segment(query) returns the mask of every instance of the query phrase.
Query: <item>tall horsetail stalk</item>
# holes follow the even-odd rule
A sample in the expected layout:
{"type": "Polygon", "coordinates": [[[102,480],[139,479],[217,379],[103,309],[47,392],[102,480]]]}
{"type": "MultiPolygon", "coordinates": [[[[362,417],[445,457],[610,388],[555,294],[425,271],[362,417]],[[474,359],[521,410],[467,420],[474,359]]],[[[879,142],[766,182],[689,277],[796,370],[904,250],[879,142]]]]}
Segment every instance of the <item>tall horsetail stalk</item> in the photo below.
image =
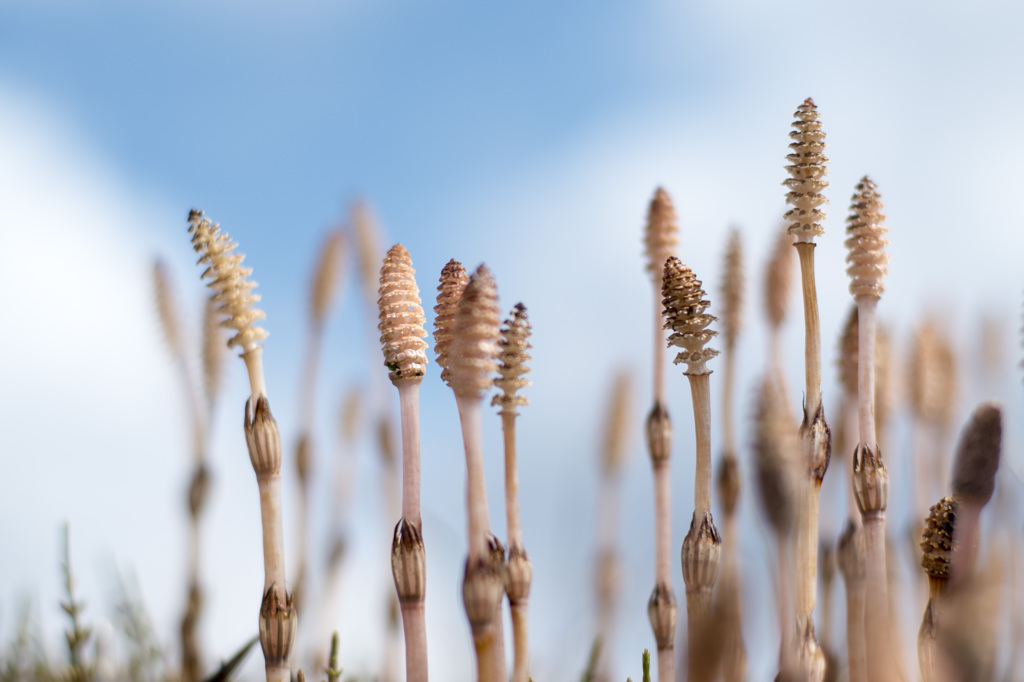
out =
{"type": "Polygon", "coordinates": [[[737,229],[730,231],[721,288],[722,302],[721,324],[725,366],[722,404],[724,449],[718,475],[718,488],[724,516],[724,561],[721,580],[717,598],[721,601],[725,619],[723,665],[722,675],[725,682],[740,682],[746,678],[746,651],[742,631],[742,592],[737,561],[738,551],[738,529],[736,511],[741,491],[741,478],[735,440],[733,413],[733,392],[735,384],[736,357],[735,352],[736,340],[743,325],[743,296],[744,282],[742,240],[737,229]]]}
{"type": "Polygon", "coordinates": [[[783,184],[789,189],[785,199],[792,207],[783,217],[790,223],[787,232],[793,236],[800,262],[805,324],[805,380],[804,409],[801,431],[803,458],[802,466],[807,473],[802,485],[797,517],[798,521],[796,554],[797,570],[796,605],[796,658],[804,676],[815,682],[821,682],[825,673],[825,659],[815,637],[813,615],[815,599],[818,549],[818,514],[820,489],[831,456],[831,436],[824,412],[820,389],[821,370],[820,326],[814,269],[814,239],[825,233],[821,223],[826,214],[819,208],[827,201],[821,193],[827,186],[826,175],[825,139],[813,99],[807,98],[796,111],[786,169],[790,176],[783,184]]]}
{"type": "Polygon", "coordinates": [[[888,582],[886,573],[885,520],[889,483],[875,431],[875,348],[877,303],[884,291],[884,278],[887,273],[888,256],[885,251],[888,241],[881,201],[875,184],[866,175],[858,184],[851,203],[846,242],[850,292],[858,305],[858,348],[857,381],[859,442],[854,452],[852,477],[853,489],[864,527],[866,582],[866,602],[865,621],[869,679],[882,682],[892,679],[895,673],[893,655],[889,640],[888,582]]]}
{"type": "Polygon", "coordinates": [[[657,645],[658,679],[664,681],[675,680],[674,643],[677,618],[677,608],[671,581],[671,502],[670,461],[672,441],[672,429],[665,398],[662,305],[663,272],[667,259],[673,256],[678,243],[678,232],[675,210],[670,197],[664,189],[658,188],[650,203],[644,239],[647,259],[647,270],[651,273],[654,289],[653,381],[653,405],[646,422],[647,445],[652,464],[654,485],[655,529],[655,586],[648,601],[648,614],[657,645]]]}
{"type": "Polygon", "coordinates": [[[228,347],[240,347],[249,374],[251,394],[245,406],[244,428],[247,445],[259,488],[263,537],[265,580],[260,612],[259,629],[268,682],[290,682],[289,657],[296,632],[297,614],[286,585],[283,516],[281,501],[281,447],[278,426],[270,411],[263,372],[261,343],[268,333],[255,324],[266,316],[254,306],[260,298],[251,291],[257,285],[250,281],[251,269],[242,266],[244,255],[234,253],[237,244],[199,211],[192,210],[189,217],[189,228],[194,249],[201,254],[198,263],[208,267],[201,276],[215,293],[213,297],[224,320],[222,324],[236,332],[228,341],[228,347]]]}
{"type": "Polygon", "coordinates": [[[513,682],[529,682],[529,649],[527,607],[532,580],[532,565],[524,546],[520,520],[515,425],[519,407],[529,404],[525,397],[516,393],[531,383],[522,377],[530,371],[526,364],[529,359],[531,328],[523,303],[517,303],[501,331],[499,377],[495,383],[500,392],[493,397],[492,404],[500,407],[504,440],[505,466],[505,490],[508,536],[508,556],[505,571],[505,590],[509,600],[513,630],[514,656],[513,682]]]}
{"type": "Polygon", "coordinates": [[[439,364],[445,362],[443,375],[455,394],[460,417],[467,465],[467,518],[468,552],[462,589],[464,605],[474,638],[477,666],[477,679],[481,682],[497,682],[506,678],[501,622],[501,601],[504,595],[503,562],[498,560],[500,545],[490,532],[482,449],[481,404],[484,392],[491,387],[496,373],[500,334],[496,284],[489,269],[483,264],[473,273],[455,301],[454,295],[460,286],[459,266],[450,263],[442,273],[438,305],[446,313],[441,323],[434,321],[447,345],[437,348],[439,364]]]}
{"type": "Polygon", "coordinates": [[[193,470],[187,496],[189,515],[189,536],[186,557],[186,573],[188,577],[188,591],[180,625],[181,653],[181,673],[185,682],[195,682],[200,679],[201,656],[197,627],[203,600],[200,579],[201,517],[205,504],[209,486],[208,470],[206,466],[206,449],[209,414],[200,397],[189,356],[185,348],[184,333],[166,264],[159,260],[154,263],[153,272],[157,306],[166,341],[179,373],[191,418],[193,470]]]}
{"type": "Polygon", "coordinates": [[[381,269],[379,291],[379,329],[385,364],[390,371],[389,377],[399,393],[402,440],[402,516],[395,527],[391,555],[392,571],[401,610],[405,639],[406,663],[406,679],[410,682],[425,682],[428,678],[425,608],[426,568],[420,509],[420,465],[419,388],[424,376],[427,362],[424,324],[425,320],[410,256],[400,243],[388,250],[381,269]]]}
{"type": "Polygon", "coordinates": [[[713,520],[711,508],[712,474],[710,443],[710,372],[705,363],[719,354],[706,345],[718,332],[707,328],[717,318],[705,312],[710,304],[692,270],[673,256],[665,262],[662,285],[665,327],[672,332],[668,338],[668,345],[681,348],[673,363],[685,363],[687,367],[685,374],[689,380],[693,405],[696,442],[695,507],[689,530],[682,544],[681,563],[686,591],[688,624],[689,670],[688,679],[692,682],[710,681],[716,675],[713,667],[701,665],[703,657],[697,655],[702,634],[711,624],[711,596],[718,575],[721,553],[721,539],[713,520]]]}
{"type": "Polygon", "coordinates": [[[299,517],[297,524],[297,567],[293,590],[293,599],[297,608],[302,608],[307,585],[310,544],[308,539],[313,465],[316,451],[313,440],[317,378],[319,374],[325,326],[328,315],[337,297],[338,287],[341,280],[344,251],[344,232],[340,229],[334,229],[328,233],[319,251],[319,256],[310,285],[309,324],[301,377],[299,413],[299,435],[295,450],[295,463],[300,492],[299,517]]]}

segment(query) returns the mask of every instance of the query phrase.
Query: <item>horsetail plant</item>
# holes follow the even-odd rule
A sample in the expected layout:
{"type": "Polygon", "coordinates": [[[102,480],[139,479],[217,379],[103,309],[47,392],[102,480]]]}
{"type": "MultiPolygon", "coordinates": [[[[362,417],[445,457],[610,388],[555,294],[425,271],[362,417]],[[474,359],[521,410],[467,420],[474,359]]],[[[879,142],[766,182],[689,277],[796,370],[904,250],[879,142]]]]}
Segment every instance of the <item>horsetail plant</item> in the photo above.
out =
{"type": "Polygon", "coordinates": [[[409,254],[400,243],[388,250],[380,274],[379,297],[379,329],[385,364],[390,371],[389,377],[399,393],[402,440],[402,517],[395,527],[391,555],[392,570],[403,621],[406,657],[406,679],[412,682],[425,682],[428,678],[425,611],[426,566],[420,510],[420,461],[419,388],[424,376],[427,362],[424,324],[425,320],[409,254]]]}
{"type": "Polygon", "coordinates": [[[516,393],[531,383],[522,377],[531,370],[525,365],[529,359],[531,328],[524,305],[517,303],[501,331],[498,379],[494,382],[500,392],[492,398],[492,405],[500,406],[504,441],[505,465],[505,490],[508,536],[508,554],[504,577],[506,594],[509,600],[513,630],[514,657],[513,682],[529,682],[529,650],[527,606],[532,580],[532,565],[523,544],[519,505],[515,423],[519,407],[528,404],[527,398],[516,393]]]}
{"type": "Polygon", "coordinates": [[[245,405],[244,428],[247,446],[259,487],[263,538],[265,580],[260,611],[259,628],[268,682],[289,682],[290,676],[288,660],[295,635],[297,614],[286,586],[283,521],[281,498],[281,447],[278,426],[270,411],[263,371],[261,344],[268,332],[255,324],[266,316],[254,306],[260,298],[251,291],[257,285],[250,281],[251,269],[241,266],[245,255],[233,253],[238,245],[200,212],[192,209],[189,218],[189,231],[194,249],[200,254],[199,263],[208,266],[201,276],[213,291],[224,326],[236,332],[227,342],[229,347],[240,347],[249,374],[251,394],[245,405]]]}
{"type": "Polygon", "coordinates": [[[885,520],[889,483],[875,431],[875,348],[877,303],[884,291],[884,278],[887,273],[888,256],[885,251],[888,241],[881,201],[875,183],[865,175],[857,186],[851,202],[846,239],[849,289],[858,307],[858,329],[857,393],[858,397],[858,443],[853,455],[852,484],[864,529],[866,580],[866,603],[865,620],[869,680],[890,680],[894,674],[893,659],[889,638],[888,582],[886,573],[885,520]]]}
{"type": "Polygon", "coordinates": [[[942,678],[937,676],[935,670],[938,623],[939,619],[940,601],[949,583],[954,545],[954,532],[957,526],[958,504],[955,498],[945,497],[931,507],[925,523],[920,544],[922,551],[921,565],[928,578],[929,597],[918,636],[918,658],[922,680],[928,682],[942,678]]]}
{"type": "Polygon", "coordinates": [[[717,319],[706,312],[709,304],[701,285],[691,269],[674,256],[665,262],[662,285],[665,327],[672,332],[668,338],[668,344],[681,349],[674,360],[674,364],[685,363],[687,367],[685,374],[690,382],[696,439],[695,508],[689,530],[683,541],[681,559],[687,602],[689,657],[690,670],[687,678],[693,682],[712,679],[715,671],[697,666],[697,652],[701,634],[710,624],[712,591],[718,576],[721,553],[721,539],[713,520],[711,508],[712,470],[710,448],[710,371],[705,363],[719,354],[717,350],[707,347],[708,342],[718,333],[707,327],[717,319]]]}
{"type": "Polygon", "coordinates": [[[319,373],[325,327],[328,315],[336,298],[342,274],[345,235],[341,229],[334,229],[327,234],[319,251],[319,256],[310,285],[310,297],[307,340],[303,360],[302,383],[300,389],[299,420],[299,435],[295,450],[295,464],[300,493],[299,516],[297,527],[298,563],[293,590],[294,602],[297,608],[302,607],[308,579],[309,547],[308,533],[311,500],[312,470],[316,452],[313,441],[317,378],[319,373]]]}
{"type": "Polygon", "coordinates": [[[477,677],[480,682],[496,682],[507,678],[501,636],[501,600],[504,594],[503,563],[497,561],[499,545],[489,530],[490,525],[483,462],[481,424],[481,404],[483,393],[491,387],[497,368],[500,335],[496,285],[489,269],[481,264],[468,281],[456,303],[446,295],[458,287],[458,267],[447,268],[443,271],[438,304],[447,313],[454,308],[454,315],[442,334],[447,334],[443,369],[447,369],[446,380],[455,394],[463,436],[467,468],[467,510],[468,554],[462,588],[464,605],[474,638],[477,663],[477,677]]]}
{"type": "Polygon", "coordinates": [[[790,176],[783,184],[788,188],[785,201],[793,207],[784,214],[800,260],[805,326],[805,382],[804,409],[801,431],[804,465],[808,474],[804,483],[798,512],[796,613],[797,621],[797,660],[806,677],[817,682],[824,677],[825,657],[815,638],[813,615],[816,587],[818,544],[818,510],[821,485],[831,456],[831,436],[824,412],[820,389],[821,367],[820,326],[814,269],[815,238],[825,234],[821,222],[826,217],[820,207],[827,201],[821,192],[828,186],[826,176],[825,138],[814,102],[808,97],[796,111],[786,169],[790,176]]]}
{"type": "Polygon", "coordinates": [[[648,270],[652,276],[654,292],[653,405],[646,422],[647,445],[653,468],[655,512],[655,585],[648,603],[648,613],[657,646],[657,663],[659,680],[674,680],[674,642],[677,618],[677,608],[671,581],[671,497],[670,462],[672,439],[672,429],[665,398],[663,328],[661,306],[664,267],[667,259],[673,256],[678,242],[678,230],[675,210],[670,197],[663,188],[658,188],[650,203],[644,238],[648,270]]]}
{"type": "Polygon", "coordinates": [[[737,562],[738,534],[736,511],[741,491],[741,478],[735,440],[733,413],[733,391],[735,384],[736,357],[735,352],[736,340],[743,325],[744,283],[742,241],[738,230],[734,229],[730,232],[725,258],[721,288],[722,300],[721,326],[725,363],[722,405],[724,449],[717,479],[724,518],[724,561],[718,597],[723,603],[722,607],[727,621],[724,628],[726,654],[722,656],[724,682],[740,682],[746,678],[746,651],[742,633],[742,605],[740,579],[737,562]]]}

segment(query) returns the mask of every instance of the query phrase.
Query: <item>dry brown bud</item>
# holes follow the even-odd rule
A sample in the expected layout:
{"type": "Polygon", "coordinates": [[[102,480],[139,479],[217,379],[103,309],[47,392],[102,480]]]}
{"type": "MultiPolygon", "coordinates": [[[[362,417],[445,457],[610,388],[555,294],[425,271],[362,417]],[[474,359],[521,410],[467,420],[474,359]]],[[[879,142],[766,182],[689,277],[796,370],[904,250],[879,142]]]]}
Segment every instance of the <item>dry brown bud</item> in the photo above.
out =
{"type": "Polygon", "coordinates": [[[297,623],[297,613],[293,605],[291,595],[286,593],[283,604],[279,594],[277,584],[273,583],[267,590],[262,601],[260,612],[259,635],[267,667],[274,665],[286,665],[294,640],[297,623]]]}
{"type": "Polygon", "coordinates": [[[265,395],[260,395],[253,410],[250,398],[246,403],[244,423],[244,432],[251,462],[258,478],[273,475],[280,473],[281,459],[281,450],[280,435],[277,423],[272,414],[269,407],[269,401],[265,395]]]}
{"type": "Polygon", "coordinates": [[[789,164],[786,168],[791,177],[782,183],[790,190],[786,196],[786,202],[793,206],[783,217],[791,223],[787,231],[795,237],[797,242],[813,242],[815,237],[821,236],[825,232],[821,224],[826,214],[819,208],[827,201],[821,193],[829,185],[825,179],[827,159],[824,154],[825,136],[819,121],[816,106],[811,98],[807,98],[794,114],[793,130],[789,135],[793,142],[789,145],[791,152],[786,156],[789,164]]]}
{"type": "Polygon", "coordinates": [[[378,327],[386,365],[389,369],[392,382],[407,380],[421,381],[425,373],[427,358],[425,351],[427,344],[423,339],[427,334],[424,328],[425,318],[420,304],[419,291],[415,281],[415,273],[408,251],[400,244],[396,244],[387,252],[380,272],[379,299],[379,322],[378,327]]]}
{"type": "Polygon", "coordinates": [[[692,270],[675,257],[671,257],[665,263],[662,282],[664,329],[673,330],[668,339],[668,345],[681,348],[673,364],[686,363],[687,367],[686,375],[710,374],[705,362],[718,355],[718,351],[705,346],[718,333],[707,326],[718,319],[705,312],[709,306],[701,281],[696,278],[692,270]]]}
{"type": "Polygon", "coordinates": [[[207,468],[204,464],[200,464],[195,467],[190,483],[189,490],[189,511],[192,519],[197,519],[200,515],[205,505],[209,488],[209,473],[207,468]]]}
{"type": "Polygon", "coordinates": [[[1002,426],[1001,409],[995,402],[984,402],[975,409],[960,436],[953,468],[952,492],[958,499],[983,507],[991,499],[995,486],[995,478],[1000,459],[1002,426]]]}
{"type": "Polygon", "coordinates": [[[420,528],[403,517],[395,527],[391,553],[392,571],[398,597],[401,602],[421,602],[425,600],[426,576],[425,550],[420,528]]]}
{"type": "Polygon", "coordinates": [[[327,315],[337,296],[343,272],[345,236],[342,229],[332,229],[326,236],[320,249],[319,257],[311,285],[311,322],[316,327],[322,326],[327,315]]]}
{"type": "Polygon", "coordinates": [[[468,277],[462,264],[452,259],[444,267],[441,273],[437,299],[437,303],[434,308],[435,314],[434,346],[437,357],[437,363],[441,368],[441,378],[448,383],[448,353],[451,342],[454,323],[457,306],[468,283],[468,277]]]}
{"type": "Polygon", "coordinates": [[[671,421],[667,410],[660,402],[656,402],[647,418],[645,430],[648,450],[652,460],[656,462],[666,461],[671,457],[672,431],[671,421]]]}
{"type": "Polygon", "coordinates": [[[814,629],[813,620],[809,619],[803,623],[798,623],[798,632],[797,665],[800,679],[806,682],[824,682],[827,664],[824,652],[816,640],[814,629]]]}
{"type": "Polygon", "coordinates": [[[722,542],[710,512],[706,512],[699,518],[694,512],[689,530],[683,541],[681,553],[681,562],[684,582],[688,591],[704,588],[712,589],[717,579],[720,563],[722,542]]]}
{"type": "Polygon", "coordinates": [[[467,617],[475,634],[492,627],[499,610],[500,602],[504,594],[504,586],[501,573],[489,558],[482,557],[475,560],[467,560],[464,575],[462,589],[463,601],[467,617]]]}
{"type": "Polygon", "coordinates": [[[505,585],[505,590],[508,596],[510,604],[525,602],[529,597],[532,581],[532,565],[524,548],[516,544],[509,546],[507,562],[504,575],[505,585]]]}
{"type": "Polygon", "coordinates": [[[678,243],[678,231],[676,213],[670,196],[664,189],[659,187],[650,203],[644,239],[647,259],[647,269],[656,278],[660,276],[666,260],[675,254],[678,243]]]}
{"type": "Polygon", "coordinates": [[[754,462],[756,479],[762,511],[777,534],[786,534],[792,528],[795,518],[796,472],[796,457],[799,447],[796,431],[786,413],[784,405],[770,381],[764,380],[757,396],[755,419],[754,462]]]}
{"type": "Polygon", "coordinates": [[[889,484],[888,475],[883,463],[880,450],[877,445],[873,447],[859,442],[854,452],[852,480],[853,490],[858,507],[863,516],[874,515],[884,513],[887,503],[887,497],[889,484]]]}
{"type": "Polygon", "coordinates": [[[773,250],[765,271],[765,280],[763,290],[765,311],[771,328],[778,329],[783,324],[789,307],[796,260],[790,236],[785,231],[779,231],[773,250]]]}
{"type": "Polygon", "coordinates": [[[483,393],[491,387],[494,374],[497,370],[498,342],[500,335],[496,285],[490,270],[481,264],[470,278],[458,303],[451,333],[451,343],[448,350],[449,358],[448,382],[457,396],[481,398],[483,393]]]}
{"type": "Polygon", "coordinates": [[[847,219],[847,238],[844,243],[848,251],[846,260],[848,264],[847,273],[850,278],[849,290],[855,299],[866,296],[878,299],[884,291],[884,278],[887,273],[889,257],[885,250],[890,241],[886,238],[889,229],[884,225],[885,216],[881,212],[883,207],[875,183],[865,175],[858,185],[851,201],[850,214],[847,219]]]}
{"type": "Polygon", "coordinates": [[[811,444],[810,459],[807,463],[809,473],[820,483],[823,479],[829,465],[831,456],[831,445],[832,441],[830,428],[824,415],[823,404],[819,402],[813,418],[809,425],[806,421],[808,411],[804,410],[804,421],[801,425],[801,432],[805,440],[807,431],[811,432],[811,444]]]}
{"type": "Polygon", "coordinates": [[[837,551],[837,564],[846,584],[866,578],[866,552],[864,536],[862,528],[850,519],[839,539],[837,551]]]}
{"type": "Polygon", "coordinates": [[[652,592],[648,604],[648,614],[658,649],[661,650],[672,649],[677,621],[677,608],[675,599],[670,586],[664,583],[658,583],[652,592]]]}
{"type": "Polygon", "coordinates": [[[926,573],[932,578],[940,580],[949,580],[954,544],[954,536],[958,506],[957,500],[950,497],[944,497],[936,504],[931,506],[925,524],[920,545],[922,552],[921,564],[926,573]]]}
{"type": "Polygon", "coordinates": [[[721,331],[727,345],[734,341],[743,325],[743,302],[745,281],[743,267],[743,256],[742,241],[738,230],[734,228],[730,232],[723,271],[723,280],[721,288],[722,303],[721,310],[721,331]]]}
{"type": "Polygon", "coordinates": [[[505,325],[501,330],[499,362],[498,372],[500,376],[494,383],[500,392],[492,397],[492,405],[501,406],[501,413],[517,414],[517,406],[524,406],[529,403],[524,396],[517,395],[517,391],[531,384],[523,376],[531,371],[526,364],[531,358],[528,352],[531,347],[529,340],[531,333],[531,326],[528,319],[525,306],[518,302],[513,309],[511,317],[505,320],[505,325]]]}
{"type": "Polygon", "coordinates": [[[718,493],[724,513],[727,518],[734,515],[739,501],[741,486],[741,479],[737,457],[732,453],[726,453],[722,458],[718,471],[717,483],[718,493]]]}
{"type": "Polygon", "coordinates": [[[261,298],[251,293],[256,284],[248,279],[253,269],[241,266],[245,255],[233,253],[237,246],[228,235],[204,217],[202,211],[192,210],[189,219],[189,231],[194,249],[201,254],[198,262],[207,266],[201,278],[209,280],[207,284],[215,293],[213,299],[218,305],[218,312],[226,318],[221,325],[235,330],[235,334],[228,342],[229,347],[238,346],[245,352],[253,351],[267,336],[267,331],[254,324],[265,317],[264,312],[253,307],[261,298]]]}

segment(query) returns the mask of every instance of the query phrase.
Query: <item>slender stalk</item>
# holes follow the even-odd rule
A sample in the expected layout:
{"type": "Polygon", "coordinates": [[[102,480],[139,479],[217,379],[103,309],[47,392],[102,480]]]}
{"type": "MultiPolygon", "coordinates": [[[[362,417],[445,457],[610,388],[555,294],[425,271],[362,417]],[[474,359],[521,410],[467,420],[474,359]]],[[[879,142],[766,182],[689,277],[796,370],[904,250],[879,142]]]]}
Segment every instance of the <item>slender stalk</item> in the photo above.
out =
{"type": "Polygon", "coordinates": [[[696,443],[696,465],[694,502],[696,515],[701,515],[711,511],[712,472],[710,438],[710,372],[701,374],[686,374],[689,381],[693,406],[696,443]]]}
{"type": "Polygon", "coordinates": [[[846,584],[847,632],[849,682],[867,682],[867,655],[864,624],[865,619],[866,586],[863,580],[846,584]]]}
{"type": "Polygon", "coordinates": [[[456,399],[463,437],[467,471],[467,530],[469,557],[471,561],[486,558],[486,536],[489,526],[489,515],[482,453],[481,412],[480,400],[476,398],[456,395],[456,399]]]}
{"type": "Polygon", "coordinates": [[[397,383],[400,405],[402,447],[403,451],[402,470],[402,516],[418,527],[421,526],[420,505],[420,478],[421,474],[420,453],[419,404],[419,389],[421,377],[414,381],[402,381],[397,383]]]}

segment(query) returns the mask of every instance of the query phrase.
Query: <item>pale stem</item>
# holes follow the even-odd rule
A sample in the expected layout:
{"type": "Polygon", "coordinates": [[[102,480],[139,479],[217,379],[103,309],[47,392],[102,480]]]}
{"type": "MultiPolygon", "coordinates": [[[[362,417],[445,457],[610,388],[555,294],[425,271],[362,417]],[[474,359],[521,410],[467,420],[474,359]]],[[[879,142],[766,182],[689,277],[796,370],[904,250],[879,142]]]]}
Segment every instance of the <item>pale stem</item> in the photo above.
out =
{"type": "Polygon", "coordinates": [[[670,681],[675,679],[675,664],[673,646],[666,649],[657,649],[657,655],[658,677],[659,682],[662,680],[666,680],[670,681]]]}
{"type": "Polygon", "coordinates": [[[192,582],[198,581],[199,567],[200,541],[200,524],[199,519],[191,516],[189,524],[190,530],[188,542],[187,559],[188,574],[192,582]]]}
{"type": "Polygon", "coordinates": [[[858,412],[859,442],[878,452],[875,428],[875,355],[877,298],[870,296],[861,296],[857,298],[858,314],[858,412]]]}
{"type": "Polygon", "coordinates": [[[653,355],[653,392],[655,404],[665,405],[665,385],[664,372],[666,341],[663,327],[662,292],[662,285],[663,275],[656,271],[654,275],[654,314],[653,355]]]}
{"type": "Polygon", "coordinates": [[[617,474],[602,474],[600,481],[600,495],[598,499],[596,536],[598,551],[614,551],[617,542],[620,512],[620,490],[617,474]]]}
{"type": "Polygon", "coordinates": [[[816,592],[816,578],[818,547],[818,511],[821,483],[812,476],[807,476],[800,487],[800,507],[798,511],[797,554],[796,616],[799,622],[813,622],[813,615],[816,592]]]}
{"type": "Polygon", "coordinates": [[[670,468],[668,459],[654,462],[655,522],[655,579],[657,584],[671,585],[671,491],[670,468]]]}
{"type": "Polygon", "coordinates": [[[779,622],[780,645],[779,668],[784,671],[789,669],[793,656],[791,648],[793,639],[792,630],[793,619],[792,598],[792,573],[790,563],[792,543],[786,534],[779,532],[776,536],[778,571],[778,582],[777,607],[779,622]]]}
{"type": "Polygon", "coordinates": [[[503,682],[503,677],[496,663],[494,654],[496,635],[495,627],[485,628],[483,633],[473,633],[476,656],[477,672],[477,682],[503,682]]]}
{"type": "Polygon", "coordinates": [[[734,339],[730,337],[726,339],[724,346],[724,386],[722,392],[722,427],[725,452],[734,455],[736,451],[733,427],[732,401],[734,385],[735,368],[734,339]]]}
{"type": "MultiPolygon", "coordinates": [[[[843,402],[845,429],[843,443],[841,443],[843,457],[852,456],[856,449],[857,443],[853,436],[853,430],[850,426],[857,413],[857,405],[848,397],[843,402]]],[[[853,486],[852,466],[840,467],[844,472],[847,483],[846,494],[846,506],[848,519],[858,528],[862,526],[861,514],[857,504],[853,486]]]]}
{"type": "Polygon", "coordinates": [[[885,543],[885,516],[883,511],[863,518],[864,527],[866,570],[866,588],[867,592],[865,616],[865,626],[869,673],[869,680],[882,682],[891,679],[890,652],[888,645],[889,610],[888,605],[888,584],[886,572],[885,543]]]}
{"type": "Polygon", "coordinates": [[[420,476],[421,470],[420,451],[419,404],[419,389],[421,377],[412,378],[395,383],[399,393],[402,446],[402,516],[417,527],[421,529],[420,502],[420,476]]]}
{"type": "Polygon", "coordinates": [[[514,655],[513,682],[529,682],[528,670],[529,666],[529,650],[527,605],[526,601],[520,601],[511,605],[511,616],[513,629],[514,655]]]}
{"type": "Polygon", "coordinates": [[[696,464],[694,501],[695,507],[695,514],[699,518],[710,511],[711,505],[712,473],[710,439],[710,373],[688,375],[694,412],[694,421],[696,441],[696,464]]]}
{"type": "Polygon", "coordinates": [[[849,682],[868,682],[867,673],[867,658],[865,638],[865,596],[866,587],[863,579],[855,579],[845,581],[847,620],[847,636],[849,675],[849,682]]]}
{"type": "Polygon", "coordinates": [[[811,242],[797,242],[795,246],[798,253],[801,269],[801,279],[804,309],[805,331],[805,412],[809,415],[814,415],[821,400],[820,387],[820,326],[814,268],[814,252],[815,244],[811,242]]]}
{"type": "Polygon", "coordinates": [[[286,592],[283,520],[281,498],[281,482],[280,471],[257,476],[260,499],[265,573],[264,593],[275,583],[282,594],[286,592]]]}
{"type": "Polygon", "coordinates": [[[312,432],[316,398],[316,383],[323,336],[323,325],[313,325],[307,341],[307,348],[303,359],[302,390],[300,398],[299,433],[309,434],[312,432]]]}
{"type": "Polygon", "coordinates": [[[467,515],[469,559],[471,562],[487,558],[486,535],[489,528],[489,514],[486,496],[486,485],[482,453],[481,399],[475,395],[461,396],[456,395],[456,400],[459,412],[465,451],[467,470],[467,515]]]}
{"type": "Polygon", "coordinates": [[[245,363],[249,377],[251,392],[251,399],[250,403],[254,410],[259,395],[266,395],[266,388],[262,360],[262,346],[255,346],[240,354],[245,363]]]}
{"type": "Polygon", "coordinates": [[[425,611],[425,603],[421,602],[403,602],[401,606],[406,652],[406,682],[427,682],[428,678],[427,649],[425,611]]]}
{"type": "Polygon", "coordinates": [[[509,548],[516,545],[523,547],[519,508],[518,489],[517,458],[516,453],[515,426],[516,412],[508,409],[503,409],[501,413],[504,442],[505,464],[505,489],[508,542],[509,548]]]}
{"type": "MultiPolygon", "coordinates": [[[[688,626],[687,630],[688,642],[688,682],[710,682],[713,678],[713,671],[710,666],[706,665],[708,654],[702,650],[702,646],[707,646],[706,631],[710,623],[712,588],[701,587],[686,591],[687,614],[688,626]]],[[[659,682],[664,679],[672,678],[659,678],[659,682]]]]}
{"type": "Polygon", "coordinates": [[[291,682],[291,677],[289,665],[286,663],[281,664],[275,664],[266,666],[266,674],[267,682],[291,682]]]}

